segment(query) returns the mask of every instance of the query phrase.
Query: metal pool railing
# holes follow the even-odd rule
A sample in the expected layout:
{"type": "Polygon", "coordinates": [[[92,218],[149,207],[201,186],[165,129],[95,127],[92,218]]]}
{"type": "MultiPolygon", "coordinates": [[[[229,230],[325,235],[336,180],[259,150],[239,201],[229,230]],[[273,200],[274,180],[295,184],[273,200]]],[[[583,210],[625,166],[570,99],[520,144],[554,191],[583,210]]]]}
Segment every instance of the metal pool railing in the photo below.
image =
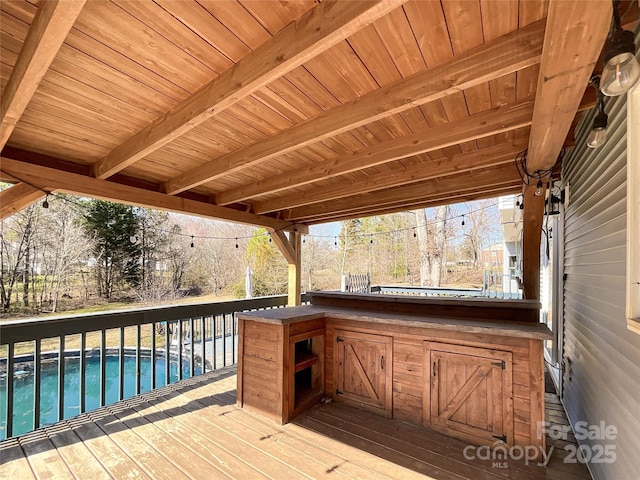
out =
{"type": "Polygon", "coordinates": [[[4,422],[0,422],[0,440],[70,417],[64,403],[73,403],[75,415],[181,379],[235,364],[237,360],[237,327],[236,312],[284,307],[287,303],[287,295],[215,303],[182,305],[86,315],[11,321],[0,324],[0,386],[5,398],[0,394],[0,406],[4,406],[4,422]],[[56,365],[57,387],[49,379],[43,387],[43,363],[49,370],[56,365]],[[29,382],[27,388],[32,405],[25,406],[24,391],[16,400],[16,388],[24,388],[26,378],[29,382]],[[100,362],[95,378],[87,379],[87,366],[89,362],[100,362]],[[94,391],[99,390],[93,405],[87,406],[87,386],[94,391]],[[72,374],[68,364],[72,361],[78,364],[74,366],[74,379],[65,383],[65,376],[72,374]],[[17,433],[14,427],[16,420],[23,422],[17,433]],[[142,386],[142,367],[144,363],[145,382],[142,386]],[[107,397],[107,390],[114,391],[117,385],[117,392],[107,397]],[[56,405],[50,405],[52,396],[57,398],[56,405]],[[58,392],[43,392],[43,388],[54,389],[58,392]],[[28,426],[24,426],[25,418],[29,415],[28,426]],[[47,410],[45,421],[42,410],[47,410]],[[109,357],[111,366],[107,375],[109,357]],[[117,375],[113,372],[117,362],[117,375]],[[16,405],[21,414],[16,415],[16,405]]]}

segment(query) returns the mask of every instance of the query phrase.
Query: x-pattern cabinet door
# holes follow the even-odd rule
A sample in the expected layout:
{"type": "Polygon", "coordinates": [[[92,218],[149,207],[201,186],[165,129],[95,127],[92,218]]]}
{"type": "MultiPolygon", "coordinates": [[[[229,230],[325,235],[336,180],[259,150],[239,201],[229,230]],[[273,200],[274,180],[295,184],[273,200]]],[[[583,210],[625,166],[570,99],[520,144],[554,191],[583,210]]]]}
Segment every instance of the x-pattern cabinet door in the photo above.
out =
{"type": "Polygon", "coordinates": [[[335,334],[334,353],[336,389],[337,398],[361,406],[384,410],[386,415],[391,415],[392,397],[392,337],[388,336],[336,330],[335,334]]]}
{"type": "Polygon", "coordinates": [[[425,342],[425,363],[430,369],[430,382],[426,382],[423,413],[425,425],[445,433],[465,438],[474,443],[490,445],[499,440],[513,446],[512,356],[512,352],[434,342],[425,342]]]}

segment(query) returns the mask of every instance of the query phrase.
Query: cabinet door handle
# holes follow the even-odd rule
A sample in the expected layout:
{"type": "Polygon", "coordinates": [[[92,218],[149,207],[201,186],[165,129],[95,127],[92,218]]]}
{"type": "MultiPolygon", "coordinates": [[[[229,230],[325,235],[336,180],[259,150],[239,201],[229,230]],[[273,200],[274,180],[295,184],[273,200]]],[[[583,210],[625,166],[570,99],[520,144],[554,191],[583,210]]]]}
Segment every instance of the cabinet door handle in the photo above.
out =
{"type": "Polygon", "coordinates": [[[385,370],[384,369],[384,356],[381,356],[380,365],[381,365],[381,369],[385,370]]]}

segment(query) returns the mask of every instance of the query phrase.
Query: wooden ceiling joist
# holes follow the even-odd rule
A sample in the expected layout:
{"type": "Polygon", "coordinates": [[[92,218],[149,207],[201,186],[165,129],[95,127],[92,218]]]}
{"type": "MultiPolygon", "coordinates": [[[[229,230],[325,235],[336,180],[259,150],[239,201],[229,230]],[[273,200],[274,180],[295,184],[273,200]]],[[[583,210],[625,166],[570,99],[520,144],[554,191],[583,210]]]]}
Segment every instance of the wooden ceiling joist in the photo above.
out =
{"type": "Polygon", "coordinates": [[[441,196],[455,192],[465,193],[480,192],[492,186],[522,185],[522,182],[514,164],[507,164],[477,172],[471,172],[467,174],[434,179],[397,188],[369,193],[340,199],[291,209],[286,212],[285,219],[297,221],[311,217],[317,217],[329,213],[340,213],[354,210],[375,208],[380,209],[384,207],[415,201],[427,200],[431,197],[441,196]]]}
{"type": "Polygon", "coordinates": [[[531,173],[553,167],[562,148],[608,33],[612,11],[612,4],[608,1],[595,1],[571,2],[564,0],[552,0],[549,7],[542,58],[540,69],[527,158],[527,170],[531,173]]]}
{"type": "Polygon", "coordinates": [[[455,122],[447,123],[357,151],[350,155],[336,158],[298,169],[283,175],[275,176],[216,195],[216,205],[226,205],[267,193],[271,194],[311,183],[320,178],[331,178],[383,164],[388,162],[482,138],[530,125],[533,111],[533,102],[525,101],[511,105],[507,105],[476,114],[455,122]]]}
{"type": "Polygon", "coordinates": [[[539,63],[541,57],[544,34],[545,21],[541,20],[454,57],[450,61],[414,74],[388,87],[375,90],[341,106],[332,109],[284,131],[237,150],[171,179],[165,183],[164,190],[170,194],[176,194],[248,167],[262,161],[343,132],[439,99],[539,63]]]}
{"type": "Polygon", "coordinates": [[[115,174],[218,114],[295,68],[318,55],[402,4],[408,0],[373,0],[353,2],[342,2],[331,0],[322,3],[285,28],[270,40],[243,58],[234,66],[181,102],[175,107],[116,148],[94,166],[94,176],[103,179],[115,174]]]}
{"type": "MultiPolygon", "coordinates": [[[[286,230],[294,227],[293,223],[266,216],[260,216],[249,213],[185,198],[168,195],[161,193],[99,179],[2,157],[0,167],[2,178],[11,177],[17,178],[44,191],[56,190],[65,193],[95,198],[105,200],[192,215],[229,221],[244,224],[259,226],[281,230],[286,230]]],[[[5,203],[0,205],[1,216],[5,217],[5,203]]]]}
{"type": "Polygon", "coordinates": [[[68,34],[85,4],[87,0],[51,0],[40,2],[38,9],[6,86],[0,102],[1,119],[0,126],[0,151],[5,146],[15,127],[68,34]]]}
{"type": "Polygon", "coordinates": [[[0,220],[3,220],[29,206],[40,199],[45,196],[43,191],[33,187],[24,183],[19,183],[0,191],[0,220]]]}
{"type": "Polygon", "coordinates": [[[399,166],[391,172],[387,171],[367,175],[366,181],[345,182],[332,188],[321,188],[303,193],[292,194],[272,200],[252,204],[254,213],[260,214],[338,199],[348,195],[354,195],[386,189],[416,183],[435,178],[458,174],[462,171],[472,171],[496,166],[513,162],[517,154],[526,148],[526,143],[501,143],[491,147],[462,153],[441,159],[426,161],[408,166],[399,166]]]}

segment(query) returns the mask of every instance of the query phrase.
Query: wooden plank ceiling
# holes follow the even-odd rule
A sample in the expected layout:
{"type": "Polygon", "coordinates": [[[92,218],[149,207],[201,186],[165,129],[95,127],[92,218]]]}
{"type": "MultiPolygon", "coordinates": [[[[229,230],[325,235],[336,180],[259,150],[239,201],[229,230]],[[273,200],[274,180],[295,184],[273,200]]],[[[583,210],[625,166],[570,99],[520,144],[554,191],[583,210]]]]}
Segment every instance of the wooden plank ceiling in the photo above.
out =
{"type": "Polygon", "coordinates": [[[595,96],[586,86],[606,37],[612,8],[609,0],[463,0],[279,1],[69,0],[60,2],[29,0],[1,1],[2,162],[0,179],[22,185],[2,202],[2,218],[36,200],[42,191],[62,191],[282,229],[295,223],[309,224],[521,192],[522,182],[513,163],[517,153],[529,147],[536,169],[552,168],[579,111],[593,106],[595,96]]]}

